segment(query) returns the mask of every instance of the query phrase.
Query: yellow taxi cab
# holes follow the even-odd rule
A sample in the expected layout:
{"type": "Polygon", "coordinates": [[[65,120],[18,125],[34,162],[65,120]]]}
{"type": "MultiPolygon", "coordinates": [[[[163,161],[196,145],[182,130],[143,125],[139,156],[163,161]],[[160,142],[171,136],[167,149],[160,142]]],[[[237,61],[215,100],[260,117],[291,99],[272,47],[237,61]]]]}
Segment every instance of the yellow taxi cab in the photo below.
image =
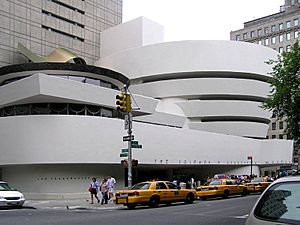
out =
{"type": "Polygon", "coordinates": [[[265,177],[259,177],[252,179],[250,182],[245,184],[249,193],[259,192],[263,192],[272,182],[273,180],[271,178],[265,177]]]}
{"type": "Polygon", "coordinates": [[[219,197],[228,198],[229,195],[236,195],[240,194],[243,196],[247,195],[247,187],[244,185],[236,184],[234,180],[226,179],[217,179],[219,180],[214,180],[209,183],[206,185],[197,187],[196,189],[197,197],[204,200],[205,199],[209,197],[219,197]]]}
{"type": "Polygon", "coordinates": [[[196,197],[196,192],[191,189],[182,189],[176,185],[171,182],[165,181],[149,181],[135,184],[131,189],[116,192],[115,197],[112,201],[116,204],[122,204],[130,209],[134,208],[138,205],[148,205],[151,207],[157,207],[161,203],[171,204],[173,202],[184,202],[191,205],[196,197]]]}

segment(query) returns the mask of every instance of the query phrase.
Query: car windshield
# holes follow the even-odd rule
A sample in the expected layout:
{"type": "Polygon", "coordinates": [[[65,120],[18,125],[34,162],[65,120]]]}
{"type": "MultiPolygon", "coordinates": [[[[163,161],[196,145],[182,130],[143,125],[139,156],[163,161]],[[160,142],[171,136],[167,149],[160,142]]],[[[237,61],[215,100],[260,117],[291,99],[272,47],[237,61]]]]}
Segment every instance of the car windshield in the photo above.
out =
{"type": "Polygon", "coordinates": [[[0,183],[0,191],[14,191],[17,189],[15,189],[7,184],[8,183],[0,183]]]}
{"type": "Polygon", "coordinates": [[[252,182],[263,182],[263,178],[256,178],[252,180],[250,181],[252,182]]]}
{"type": "Polygon", "coordinates": [[[291,182],[279,183],[270,188],[264,195],[259,202],[254,212],[255,216],[262,219],[291,224],[299,224],[300,220],[300,181],[296,182],[291,182]]]}
{"type": "Polygon", "coordinates": [[[134,190],[144,190],[149,189],[150,185],[150,183],[148,183],[144,182],[146,183],[140,183],[134,185],[134,187],[133,185],[131,189],[134,190]]]}
{"type": "Polygon", "coordinates": [[[212,186],[215,185],[221,185],[221,180],[216,180],[211,182],[208,184],[212,186]]]}

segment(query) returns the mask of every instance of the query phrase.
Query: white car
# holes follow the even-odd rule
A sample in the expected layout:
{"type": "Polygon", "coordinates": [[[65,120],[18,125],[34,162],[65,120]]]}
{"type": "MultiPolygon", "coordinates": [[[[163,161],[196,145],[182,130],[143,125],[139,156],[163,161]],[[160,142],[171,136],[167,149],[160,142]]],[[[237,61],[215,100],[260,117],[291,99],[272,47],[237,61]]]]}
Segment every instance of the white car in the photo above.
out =
{"type": "Polygon", "coordinates": [[[300,176],[291,176],[287,177],[281,178],[273,182],[262,194],[255,205],[250,214],[246,222],[246,225],[272,225],[291,224],[293,225],[300,224],[300,176]]]}
{"type": "Polygon", "coordinates": [[[17,207],[21,208],[23,205],[25,201],[25,199],[24,195],[9,185],[5,182],[4,181],[0,181],[0,207],[17,207]]]}

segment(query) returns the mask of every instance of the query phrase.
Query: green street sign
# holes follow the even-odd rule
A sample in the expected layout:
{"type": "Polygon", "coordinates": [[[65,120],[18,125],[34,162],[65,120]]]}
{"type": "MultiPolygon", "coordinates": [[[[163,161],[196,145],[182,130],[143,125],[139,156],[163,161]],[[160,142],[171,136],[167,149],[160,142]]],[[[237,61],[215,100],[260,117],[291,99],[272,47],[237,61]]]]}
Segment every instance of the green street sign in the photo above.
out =
{"type": "Polygon", "coordinates": [[[128,157],[128,154],[126,153],[120,153],[120,157],[128,157]]]}
{"type": "Polygon", "coordinates": [[[128,153],[128,149],[126,147],[125,149],[121,149],[121,152],[124,153],[128,153]]]}
{"type": "Polygon", "coordinates": [[[142,145],[133,145],[130,147],[135,148],[142,148],[142,145]]]}
{"type": "Polygon", "coordinates": [[[138,141],[131,141],[131,145],[133,146],[134,145],[138,145],[138,141]]]}

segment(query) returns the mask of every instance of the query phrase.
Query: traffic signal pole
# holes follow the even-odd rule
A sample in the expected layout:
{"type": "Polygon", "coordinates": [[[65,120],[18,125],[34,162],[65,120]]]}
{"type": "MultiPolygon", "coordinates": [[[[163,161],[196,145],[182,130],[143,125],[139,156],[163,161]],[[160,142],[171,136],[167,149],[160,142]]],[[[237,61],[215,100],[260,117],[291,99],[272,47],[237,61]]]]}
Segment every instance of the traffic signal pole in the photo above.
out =
{"type": "Polygon", "coordinates": [[[128,188],[130,189],[132,186],[132,113],[130,112],[128,112],[128,121],[129,127],[127,132],[129,137],[130,137],[128,143],[128,188]]]}

